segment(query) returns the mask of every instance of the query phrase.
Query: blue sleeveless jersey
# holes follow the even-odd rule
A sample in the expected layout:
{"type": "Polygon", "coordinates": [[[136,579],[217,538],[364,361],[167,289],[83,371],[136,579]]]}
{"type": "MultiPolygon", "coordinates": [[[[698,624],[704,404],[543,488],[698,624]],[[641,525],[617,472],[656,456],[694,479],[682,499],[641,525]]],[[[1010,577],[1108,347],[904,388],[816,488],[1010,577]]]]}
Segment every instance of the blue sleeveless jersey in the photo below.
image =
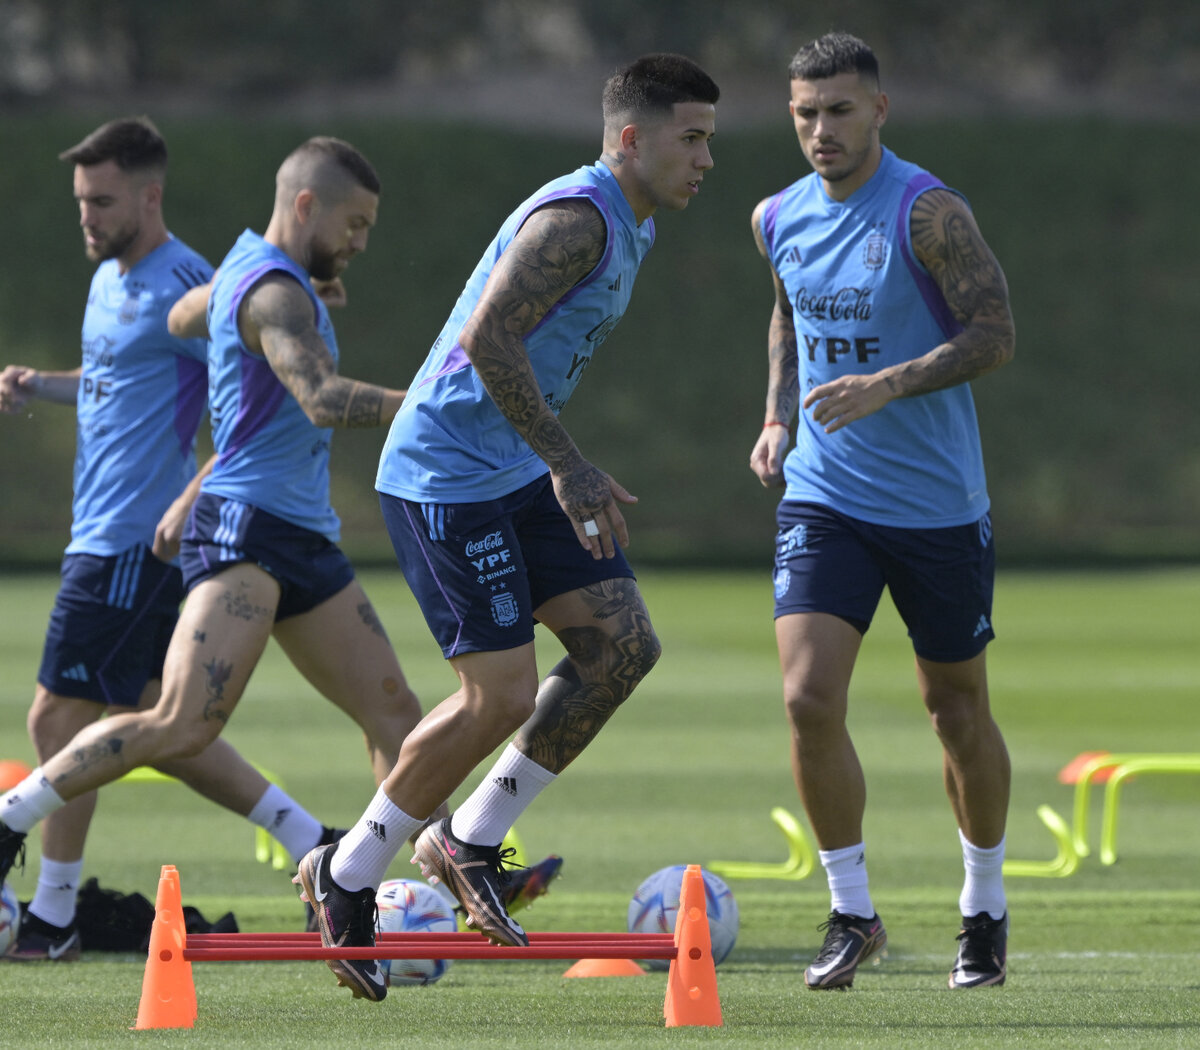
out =
{"type": "Polygon", "coordinates": [[[512,492],[548,472],[548,467],[521,438],[493,402],[459,342],[460,334],[476,305],[495,264],[533,210],[555,199],[585,198],[593,202],[604,217],[607,234],[605,253],[592,273],[565,295],[524,339],[542,395],[556,415],[567,402],[594,353],[625,313],[639,266],[654,242],[654,222],[648,218],[640,227],[612,172],[599,162],[548,183],[525,201],[509,216],[475,268],[452,313],[411,385],[403,406],[394,418],[382,453],[376,484],[378,491],[417,502],[457,503],[486,501],[512,492]]]}
{"type": "Polygon", "coordinates": [[[217,269],[208,306],[209,346],[209,404],[217,463],[202,485],[203,491],[259,507],[295,525],[323,535],[335,543],[340,537],[340,522],[329,501],[329,461],[331,429],[314,426],[262,356],[247,350],[241,339],[237,319],[243,297],[264,275],[284,273],[299,282],[313,304],[315,327],[336,361],[339,352],[327,309],[312,290],[308,273],[284,252],[247,229],[217,269]]]}
{"type": "MultiPolygon", "coordinates": [[[[879,170],[843,203],[831,200],[814,172],[772,197],[762,216],[762,232],[769,259],[789,294],[798,347],[800,394],[847,373],[867,374],[921,356],[962,330],[929,273],[916,259],[910,241],[910,215],[918,195],[943,183],[925,171],[884,149],[879,170]]],[[[977,420],[968,383],[924,395],[892,401],[881,410],[828,435],[801,409],[796,445],[785,458],[786,499],[817,503],[870,523],[907,528],[947,527],[977,521],[989,508],[977,420]]]]}
{"type": "Polygon", "coordinates": [[[166,316],[174,302],[189,289],[210,280],[211,266],[199,255],[173,237],[121,274],[116,259],[102,261],[93,275],[82,327],[82,367],[77,398],[77,437],[74,470],[73,524],[66,554],[116,555],[138,544],[152,544],[156,525],[164,512],[195,474],[194,440],[206,404],[205,340],[179,340],[167,333],[166,316]]]}

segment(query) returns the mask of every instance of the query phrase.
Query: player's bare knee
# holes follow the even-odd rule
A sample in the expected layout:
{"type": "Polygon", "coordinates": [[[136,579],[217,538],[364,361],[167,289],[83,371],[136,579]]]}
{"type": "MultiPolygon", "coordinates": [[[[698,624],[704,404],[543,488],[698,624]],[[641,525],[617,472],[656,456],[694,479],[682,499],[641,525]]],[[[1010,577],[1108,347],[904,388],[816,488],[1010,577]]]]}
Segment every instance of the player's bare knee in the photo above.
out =
{"type": "Polygon", "coordinates": [[[846,706],[843,698],[829,696],[814,690],[801,688],[785,690],[784,701],[785,711],[790,724],[797,733],[815,733],[844,727],[846,706]]]}
{"type": "Polygon", "coordinates": [[[40,761],[46,760],[67,745],[81,728],[98,718],[102,712],[101,704],[92,705],[77,701],[63,701],[40,688],[27,714],[26,722],[28,734],[40,761]],[[96,709],[94,714],[82,712],[92,706],[96,709]]]}
{"type": "Polygon", "coordinates": [[[166,717],[152,717],[147,719],[146,729],[155,737],[153,749],[157,763],[191,758],[199,754],[217,738],[223,725],[217,722],[166,717]]]}
{"type": "Polygon", "coordinates": [[[946,750],[952,753],[970,748],[979,737],[983,725],[990,722],[990,715],[968,695],[960,695],[954,698],[950,698],[930,708],[930,718],[934,731],[946,750]]]}

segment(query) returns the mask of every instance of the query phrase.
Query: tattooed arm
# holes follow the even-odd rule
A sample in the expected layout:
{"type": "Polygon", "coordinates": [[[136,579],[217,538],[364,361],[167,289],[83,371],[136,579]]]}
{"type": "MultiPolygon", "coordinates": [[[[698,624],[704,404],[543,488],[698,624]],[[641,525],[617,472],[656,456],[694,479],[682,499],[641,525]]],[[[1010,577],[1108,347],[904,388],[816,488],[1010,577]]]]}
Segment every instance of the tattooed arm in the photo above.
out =
{"type": "Polygon", "coordinates": [[[919,196],[909,222],[914,254],[930,273],[964,331],[921,356],[868,376],[846,376],[813,389],[804,400],[805,409],[816,405],[812,418],[831,432],[877,410],[895,398],[917,396],[970,381],[1007,363],[1015,352],[1015,330],[1009,306],[1007,284],[999,264],[983,238],[967,205],[958,195],[946,189],[933,189],[919,196]]]}
{"type": "Polygon", "coordinates": [[[406,392],[370,384],[338,375],[336,362],[315,326],[312,300],[295,279],[276,273],[265,276],[245,295],[239,310],[239,330],[248,349],[265,357],[274,372],[314,425],[322,427],[373,427],[389,422],[400,406],[406,392]]]}
{"type": "Polygon", "coordinates": [[[567,199],[545,205],[531,214],[495,265],[485,289],[459,340],[492,400],[516,431],[549,467],[559,502],[574,524],[584,546],[611,556],[613,535],[624,546],[628,541],[625,523],[613,499],[629,502],[633,499],[607,475],[584,458],[542,394],[525,343],[525,336],[543,319],[553,306],[600,263],[606,246],[606,228],[600,212],[591,202],[567,199]],[[585,538],[581,523],[594,518],[602,535],[585,538]]]}
{"type": "MultiPolygon", "coordinates": [[[[750,466],[765,487],[775,487],[783,484],[782,463],[788,444],[789,429],[799,394],[797,343],[790,302],[783,283],[772,265],[771,269],[775,299],[768,330],[768,385],[763,428],[751,453],[750,466]]],[[[761,232],[761,219],[767,203],[764,199],[754,210],[752,217],[752,230],[759,253],[769,262],[769,254],[761,232]]]]}

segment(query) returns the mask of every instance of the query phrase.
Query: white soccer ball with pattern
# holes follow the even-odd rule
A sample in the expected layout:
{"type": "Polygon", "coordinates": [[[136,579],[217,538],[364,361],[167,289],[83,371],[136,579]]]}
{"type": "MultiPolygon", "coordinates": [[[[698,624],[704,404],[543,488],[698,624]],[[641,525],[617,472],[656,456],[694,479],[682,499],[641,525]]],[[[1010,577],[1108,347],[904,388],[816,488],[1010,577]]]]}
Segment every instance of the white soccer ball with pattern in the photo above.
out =
{"type": "MultiPolygon", "coordinates": [[[[404,933],[453,933],[457,931],[457,920],[452,908],[436,890],[422,880],[392,879],[381,883],[376,898],[378,911],[377,928],[379,932],[404,933]]],[[[441,978],[450,967],[450,960],[424,959],[381,959],[379,964],[386,977],[389,986],[432,984],[441,978]]]]}
{"type": "Polygon", "coordinates": [[[16,939],[20,923],[20,905],[15,891],[9,883],[5,882],[0,890],[0,955],[2,955],[16,939]]]}
{"type": "MultiPolygon", "coordinates": [[[[641,883],[630,902],[627,919],[628,931],[632,933],[674,933],[679,907],[683,876],[687,866],[677,865],[657,870],[641,883]]],[[[734,947],[739,929],[739,915],[737,903],[726,883],[710,871],[700,869],[704,884],[712,954],[714,965],[721,963],[734,947]]],[[[650,969],[667,970],[670,964],[664,960],[646,960],[650,969]]]]}

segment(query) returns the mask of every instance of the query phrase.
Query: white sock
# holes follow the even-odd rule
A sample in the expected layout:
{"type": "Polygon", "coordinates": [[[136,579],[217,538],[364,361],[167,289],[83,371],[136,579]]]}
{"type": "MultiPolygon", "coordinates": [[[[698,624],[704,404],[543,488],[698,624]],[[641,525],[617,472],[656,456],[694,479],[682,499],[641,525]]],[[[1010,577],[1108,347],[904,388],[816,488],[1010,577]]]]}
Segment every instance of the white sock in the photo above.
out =
{"type": "Polygon", "coordinates": [[[486,777],[451,817],[451,831],[460,841],[480,846],[498,846],[518,818],[544,788],[555,780],[556,776],[509,744],[486,777]]]}
{"type": "Polygon", "coordinates": [[[60,797],[43,775],[40,765],[24,779],[0,798],[0,820],[13,831],[26,833],[47,815],[65,805],[67,801],[60,797]]]}
{"type": "Polygon", "coordinates": [[[59,927],[65,927],[71,924],[76,914],[76,901],[83,865],[83,859],[69,862],[55,861],[42,856],[35,893],[30,905],[30,912],[46,922],[59,927]]]}
{"type": "Polygon", "coordinates": [[[1003,883],[1002,872],[1005,850],[1005,838],[995,847],[984,849],[972,845],[959,829],[965,873],[964,885],[959,899],[960,913],[965,917],[973,917],[985,911],[992,920],[1002,918],[1006,911],[1006,896],[1003,883]]]}
{"type": "Polygon", "coordinates": [[[869,892],[864,843],[853,846],[831,851],[819,850],[819,859],[826,872],[831,895],[831,909],[842,914],[869,919],[876,916],[869,892]]]}
{"type": "Polygon", "coordinates": [[[298,862],[303,856],[318,844],[323,831],[322,824],[278,786],[271,783],[247,817],[250,822],[263,828],[282,844],[294,862],[298,862]]]}
{"type": "Polygon", "coordinates": [[[342,889],[351,892],[368,887],[378,888],[386,875],[387,869],[406,840],[425,824],[424,820],[411,817],[392,803],[381,786],[362,816],[339,842],[330,867],[330,873],[333,879],[342,889]]]}

